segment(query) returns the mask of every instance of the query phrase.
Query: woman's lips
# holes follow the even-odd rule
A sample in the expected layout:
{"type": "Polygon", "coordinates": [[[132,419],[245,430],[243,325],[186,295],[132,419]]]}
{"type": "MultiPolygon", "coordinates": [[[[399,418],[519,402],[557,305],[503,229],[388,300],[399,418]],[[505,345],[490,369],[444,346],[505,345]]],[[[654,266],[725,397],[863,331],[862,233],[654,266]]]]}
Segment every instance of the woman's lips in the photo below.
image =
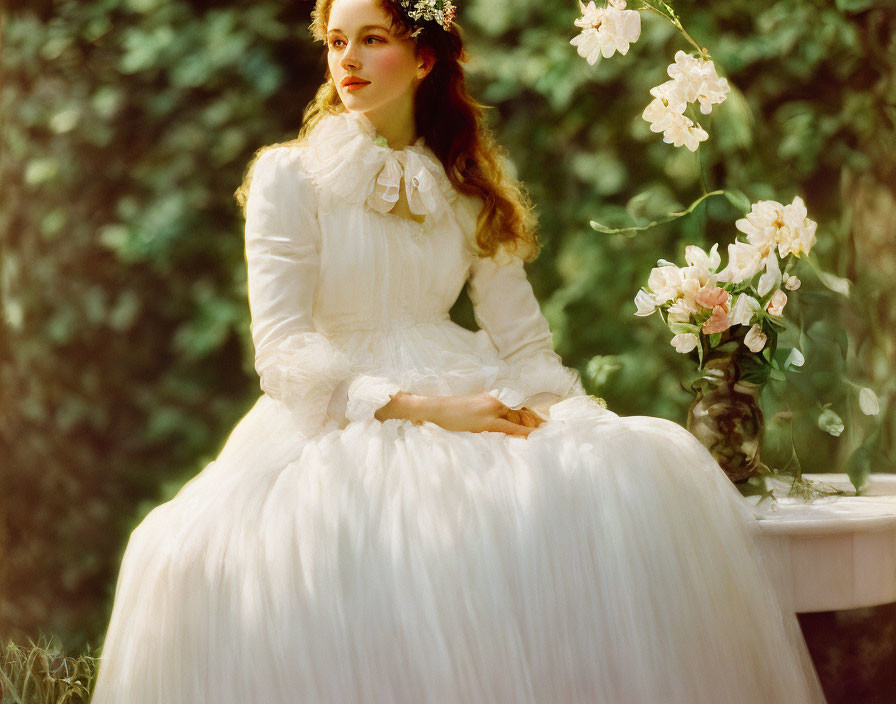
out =
{"type": "Polygon", "coordinates": [[[344,85],[346,91],[352,92],[356,90],[364,87],[370,83],[368,82],[355,82],[344,85]]]}

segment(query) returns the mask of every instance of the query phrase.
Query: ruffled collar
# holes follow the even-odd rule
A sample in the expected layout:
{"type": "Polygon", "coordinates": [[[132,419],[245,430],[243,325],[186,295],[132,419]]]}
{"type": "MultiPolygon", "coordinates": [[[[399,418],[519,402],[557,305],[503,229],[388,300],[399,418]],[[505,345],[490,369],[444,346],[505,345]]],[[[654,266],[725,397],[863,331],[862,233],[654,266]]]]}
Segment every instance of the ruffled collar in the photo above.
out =
{"type": "Polygon", "coordinates": [[[398,201],[402,178],[410,211],[419,216],[426,216],[424,223],[429,224],[440,219],[456,200],[457,194],[438,158],[421,137],[413,144],[399,150],[389,148],[384,138],[378,136],[375,127],[363,113],[346,111],[336,115],[325,115],[308,136],[304,143],[307,155],[302,164],[319,188],[324,188],[348,201],[365,204],[379,213],[389,213],[398,201]]]}

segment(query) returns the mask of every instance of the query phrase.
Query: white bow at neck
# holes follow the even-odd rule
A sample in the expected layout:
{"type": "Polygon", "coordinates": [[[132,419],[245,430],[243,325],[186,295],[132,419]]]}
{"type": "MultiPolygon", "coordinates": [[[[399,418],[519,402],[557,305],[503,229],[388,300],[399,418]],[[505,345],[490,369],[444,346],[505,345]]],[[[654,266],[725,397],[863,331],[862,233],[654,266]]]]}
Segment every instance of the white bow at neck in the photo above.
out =
{"type": "Polygon", "coordinates": [[[363,113],[347,111],[336,115],[326,115],[310,133],[305,143],[306,157],[302,164],[320,187],[328,189],[344,199],[354,202],[362,202],[379,213],[389,213],[398,202],[402,179],[409,208],[413,214],[426,217],[426,223],[438,220],[455,200],[457,195],[438,158],[426,145],[422,135],[414,144],[401,149],[391,149],[363,113]]]}

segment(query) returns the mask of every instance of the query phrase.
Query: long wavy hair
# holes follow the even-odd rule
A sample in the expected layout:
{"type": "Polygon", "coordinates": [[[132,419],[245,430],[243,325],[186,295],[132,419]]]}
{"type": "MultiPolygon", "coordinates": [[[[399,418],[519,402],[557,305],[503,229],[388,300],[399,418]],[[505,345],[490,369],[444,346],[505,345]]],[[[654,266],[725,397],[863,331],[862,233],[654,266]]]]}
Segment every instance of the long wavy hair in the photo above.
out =
{"type": "MultiPolygon", "coordinates": [[[[484,205],[478,216],[475,241],[479,256],[493,257],[501,245],[529,262],[538,256],[540,244],[536,234],[537,222],[531,201],[522,183],[511,177],[505,170],[506,151],[495,140],[484,119],[484,107],[470,95],[461,63],[469,60],[456,22],[448,32],[433,23],[420,23],[424,26],[415,38],[417,54],[426,46],[434,53],[436,61],[432,69],[419,86],[415,98],[415,120],[417,130],[442,163],[447,176],[460,193],[481,197],[484,205]]],[[[244,213],[254,165],[262,153],[276,146],[300,144],[326,114],[340,114],[345,111],[329,70],[326,79],[304,111],[303,122],[297,137],[287,142],[264,147],[257,151],[247,167],[244,179],[235,196],[244,213]]],[[[314,38],[326,44],[326,32],[333,0],[316,0],[310,29],[314,38]]],[[[402,37],[410,35],[415,27],[393,0],[379,0],[381,8],[391,17],[393,33],[402,37]]]]}

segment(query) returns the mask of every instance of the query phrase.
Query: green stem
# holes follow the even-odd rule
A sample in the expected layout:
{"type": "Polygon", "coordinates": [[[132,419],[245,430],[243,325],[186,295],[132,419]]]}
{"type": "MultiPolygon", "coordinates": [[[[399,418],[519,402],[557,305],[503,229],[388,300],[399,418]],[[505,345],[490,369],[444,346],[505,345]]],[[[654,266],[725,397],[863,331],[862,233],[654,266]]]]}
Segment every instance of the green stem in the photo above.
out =
{"type": "MultiPolygon", "coordinates": [[[[706,179],[706,170],[705,165],[702,154],[702,149],[698,148],[696,152],[698,160],[699,170],[702,190],[704,195],[706,195],[708,191],[706,179]]],[[[696,123],[696,120],[693,121],[696,123]]]]}
{"type": "Polygon", "coordinates": [[[682,34],[685,38],[699,53],[704,59],[708,60],[711,58],[707,49],[699,45],[684,28],[671,6],[661,0],[659,4],[663,6],[670,14],[666,14],[646,0],[642,0],[643,8],[649,9],[670,21],[682,34]]]}

